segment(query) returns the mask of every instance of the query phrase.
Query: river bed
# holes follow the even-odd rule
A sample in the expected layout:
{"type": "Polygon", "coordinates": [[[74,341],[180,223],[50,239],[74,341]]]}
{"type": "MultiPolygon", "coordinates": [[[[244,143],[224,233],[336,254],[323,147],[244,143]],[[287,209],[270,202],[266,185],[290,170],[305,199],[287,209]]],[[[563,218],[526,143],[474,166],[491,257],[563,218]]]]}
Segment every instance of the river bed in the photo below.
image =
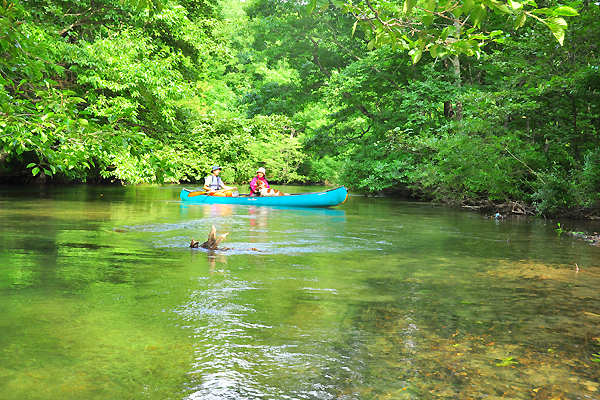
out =
{"type": "MultiPolygon", "coordinates": [[[[339,207],[313,209],[181,204],[178,185],[117,187],[77,186],[40,188],[0,186],[0,399],[469,399],[600,399],[600,249],[556,230],[600,231],[598,222],[508,216],[496,221],[480,213],[391,198],[369,198],[353,195],[339,207]],[[219,233],[229,232],[223,252],[189,248],[191,239],[204,241],[213,224],[219,233]]],[[[295,193],[324,187],[275,187],[280,190],[295,193]]]]}

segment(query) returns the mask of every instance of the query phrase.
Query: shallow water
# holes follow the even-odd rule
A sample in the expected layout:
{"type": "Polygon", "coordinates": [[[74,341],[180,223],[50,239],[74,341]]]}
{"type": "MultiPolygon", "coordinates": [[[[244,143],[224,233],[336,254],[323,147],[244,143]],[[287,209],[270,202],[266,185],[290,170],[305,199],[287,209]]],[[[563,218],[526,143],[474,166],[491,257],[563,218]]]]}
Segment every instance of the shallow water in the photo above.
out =
{"type": "MultiPolygon", "coordinates": [[[[558,222],[567,230],[600,231],[599,223],[511,217],[500,221],[486,219],[483,214],[394,199],[351,196],[345,204],[327,210],[180,204],[178,186],[103,187],[75,186],[62,188],[0,187],[0,399],[418,399],[437,398],[600,399],[600,249],[556,231],[558,222]],[[191,239],[204,240],[213,224],[219,233],[231,232],[223,245],[232,249],[213,252],[188,248],[191,239]]],[[[307,188],[277,187],[289,192],[303,192],[307,188]]]]}

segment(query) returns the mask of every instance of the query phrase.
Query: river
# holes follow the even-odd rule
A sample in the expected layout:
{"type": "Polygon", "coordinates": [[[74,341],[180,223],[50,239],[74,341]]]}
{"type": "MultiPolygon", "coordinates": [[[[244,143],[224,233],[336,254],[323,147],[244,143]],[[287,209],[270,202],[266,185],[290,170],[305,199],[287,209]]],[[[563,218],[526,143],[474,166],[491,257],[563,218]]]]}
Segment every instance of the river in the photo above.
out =
{"type": "MultiPolygon", "coordinates": [[[[293,209],[239,206],[180,204],[178,185],[115,187],[82,185],[44,188],[0,186],[0,399],[322,399],[600,399],[600,249],[558,231],[558,222],[564,230],[600,231],[599,222],[517,217],[494,221],[481,213],[389,198],[350,197],[343,205],[327,209],[293,209]],[[219,233],[230,233],[222,245],[231,249],[213,252],[189,248],[191,239],[204,241],[213,224],[219,233]]],[[[275,187],[288,192],[306,191],[298,187],[275,187]]]]}

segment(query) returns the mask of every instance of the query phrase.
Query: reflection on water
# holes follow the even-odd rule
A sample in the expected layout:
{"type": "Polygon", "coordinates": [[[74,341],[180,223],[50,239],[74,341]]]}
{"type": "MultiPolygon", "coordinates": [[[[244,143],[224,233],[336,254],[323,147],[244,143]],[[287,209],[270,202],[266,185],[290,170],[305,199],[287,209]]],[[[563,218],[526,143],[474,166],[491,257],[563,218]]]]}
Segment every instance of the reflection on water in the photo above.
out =
{"type": "MultiPolygon", "coordinates": [[[[340,207],[329,209],[296,209],[218,205],[183,205],[177,199],[180,187],[82,188],[0,190],[0,398],[5,399],[316,399],[475,399],[600,399],[600,274],[600,250],[556,232],[556,221],[522,218],[491,220],[482,215],[392,199],[352,197],[340,207]],[[203,241],[214,224],[219,233],[231,232],[223,245],[233,250],[213,251],[188,248],[191,238],[203,241]]],[[[561,225],[574,230],[583,225],[576,221],[561,221],[561,225]]],[[[599,230],[597,225],[585,222],[587,229],[599,230]]]]}

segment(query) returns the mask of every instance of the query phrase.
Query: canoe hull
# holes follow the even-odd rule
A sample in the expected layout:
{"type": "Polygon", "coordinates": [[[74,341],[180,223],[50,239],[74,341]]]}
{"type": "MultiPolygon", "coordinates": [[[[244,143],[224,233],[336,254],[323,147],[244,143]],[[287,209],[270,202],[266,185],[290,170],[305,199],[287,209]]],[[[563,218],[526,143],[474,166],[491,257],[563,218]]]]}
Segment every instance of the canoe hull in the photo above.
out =
{"type": "Polygon", "coordinates": [[[345,201],[347,197],[347,190],[344,186],[338,188],[320,192],[293,194],[284,196],[266,197],[251,197],[247,196],[233,197],[224,197],[201,195],[191,196],[189,195],[194,192],[187,189],[182,189],[180,196],[181,200],[190,204],[232,204],[262,206],[289,207],[326,207],[339,205],[345,201]]]}

